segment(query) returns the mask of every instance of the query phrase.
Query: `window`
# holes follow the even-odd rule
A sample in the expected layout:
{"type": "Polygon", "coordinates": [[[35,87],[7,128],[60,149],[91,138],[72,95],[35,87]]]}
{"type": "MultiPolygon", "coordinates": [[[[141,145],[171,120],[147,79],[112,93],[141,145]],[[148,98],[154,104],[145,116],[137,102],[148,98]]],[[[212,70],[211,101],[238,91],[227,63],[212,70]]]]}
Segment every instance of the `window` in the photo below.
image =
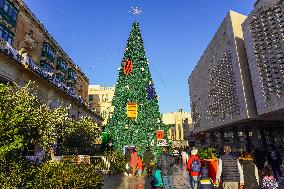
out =
{"type": "Polygon", "coordinates": [[[69,68],[68,71],[68,79],[70,79],[74,81],[76,81],[77,77],[77,76],[73,69],[71,68],[69,68]]]}
{"type": "Polygon", "coordinates": [[[19,11],[18,10],[9,0],[0,0],[0,8],[1,8],[0,12],[2,16],[3,16],[5,20],[9,22],[14,28],[16,24],[16,22],[17,16],[19,11]]]}
{"type": "Polygon", "coordinates": [[[68,67],[68,66],[64,59],[60,58],[59,57],[57,61],[57,65],[56,69],[60,70],[66,73],[67,73],[68,67]]]}
{"type": "Polygon", "coordinates": [[[50,61],[54,62],[55,60],[55,55],[56,51],[51,47],[51,45],[45,42],[43,45],[43,49],[42,56],[43,56],[47,57],[50,61]]]}
{"type": "Polygon", "coordinates": [[[102,101],[104,102],[108,102],[108,95],[106,94],[104,95],[102,95],[102,101]]]}
{"type": "Polygon", "coordinates": [[[89,102],[92,102],[94,97],[94,95],[89,95],[89,102]]]}
{"type": "Polygon", "coordinates": [[[1,24],[0,26],[0,37],[6,41],[11,45],[12,45],[13,39],[13,33],[11,32],[3,26],[1,24]]]}
{"type": "Polygon", "coordinates": [[[57,73],[56,77],[60,82],[65,83],[65,79],[62,75],[58,74],[57,73]]]}
{"type": "Polygon", "coordinates": [[[106,111],[104,111],[101,113],[101,116],[104,120],[106,117],[106,111]]]}
{"type": "Polygon", "coordinates": [[[45,61],[41,61],[40,64],[42,68],[46,71],[51,72],[53,72],[54,68],[49,64],[45,61]]]}

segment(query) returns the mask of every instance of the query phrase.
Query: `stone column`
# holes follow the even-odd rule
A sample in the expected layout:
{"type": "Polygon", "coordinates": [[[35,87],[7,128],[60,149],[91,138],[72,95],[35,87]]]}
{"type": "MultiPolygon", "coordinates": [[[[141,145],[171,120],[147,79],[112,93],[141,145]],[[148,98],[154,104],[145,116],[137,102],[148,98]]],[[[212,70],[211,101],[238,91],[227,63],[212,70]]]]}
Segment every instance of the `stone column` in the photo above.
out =
{"type": "Polygon", "coordinates": [[[220,139],[220,145],[223,146],[225,145],[225,142],[224,131],[220,131],[219,133],[220,139]]]}

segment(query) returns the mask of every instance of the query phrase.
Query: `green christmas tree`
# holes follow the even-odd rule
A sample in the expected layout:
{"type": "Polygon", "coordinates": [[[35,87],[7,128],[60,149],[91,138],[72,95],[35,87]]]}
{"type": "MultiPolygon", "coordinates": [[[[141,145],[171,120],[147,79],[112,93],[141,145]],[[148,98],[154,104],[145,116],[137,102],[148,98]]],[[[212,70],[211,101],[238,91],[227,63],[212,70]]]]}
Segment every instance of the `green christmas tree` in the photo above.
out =
{"type": "MultiPolygon", "coordinates": [[[[106,128],[111,138],[113,144],[116,149],[122,151],[125,145],[133,145],[138,147],[138,153],[142,154],[145,150],[149,146],[156,160],[162,150],[157,145],[156,131],[160,129],[163,130],[165,129],[159,110],[158,101],[158,97],[155,91],[149,68],[149,63],[145,54],[143,42],[140,31],[139,24],[135,21],[132,26],[132,30],[128,39],[127,45],[121,65],[118,70],[119,70],[118,79],[116,84],[114,97],[113,100],[114,112],[112,117],[108,121],[106,128]],[[134,117],[132,118],[127,114],[129,109],[128,103],[133,103],[133,107],[137,106],[137,115],[134,109],[134,117]]],[[[165,130],[164,139],[166,136],[166,132],[165,130]]]]}

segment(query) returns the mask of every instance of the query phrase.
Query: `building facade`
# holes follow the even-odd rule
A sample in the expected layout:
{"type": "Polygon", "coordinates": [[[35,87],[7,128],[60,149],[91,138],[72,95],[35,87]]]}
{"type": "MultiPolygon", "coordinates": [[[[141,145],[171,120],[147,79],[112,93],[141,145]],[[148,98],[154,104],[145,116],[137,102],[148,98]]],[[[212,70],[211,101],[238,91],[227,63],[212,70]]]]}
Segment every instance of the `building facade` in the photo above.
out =
{"type": "Polygon", "coordinates": [[[247,17],[231,11],[226,17],[189,78],[190,94],[193,124],[196,138],[201,141],[201,144],[218,145],[230,144],[250,151],[256,148],[266,148],[269,144],[276,145],[280,150],[284,144],[284,65],[284,0],[257,0],[252,11],[247,17]]]}
{"type": "Polygon", "coordinates": [[[243,26],[244,38],[253,89],[257,112],[263,121],[258,124],[258,132],[261,131],[264,145],[269,144],[274,144],[278,146],[284,146],[284,66],[284,0],[259,0],[255,3],[254,8],[242,25],[243,26]]]}
{"type": "Polygon", "coordinates": [[[188,144],[188,140],[190,140],[190,132],[193,131],[192,125],[191,114],[188,112],[183,112],[183,110],[181,109],[177,112],[171,112],[162,114],[162,119],[164,124],[168,125],[172,125],[172,126],[169,130],[168,134],[168,138],[172,141],[174,146],[178,146],[182,145],[183,146],[187,146],[188,144]]]}
{"type": "Polygon", "coordinates": [[[87,115],[93,117],[100,125],[103,119],[89,109],[87,104],[89,80],[76,64],[70,58],[47,31],[42,24],[29,9],[22,0],[0,0],[0,47],[1,51],[0,56],[0,81],[5,83],[10,82],[14,82],[19,85],[23,85],[29,82],[30,80],[36,82],[32,84],[37,90],[37,96],[52,108],[56,107],[60,105],[67,106],[71,106],[69,115],[75,117],[87,115]]]}
{"type": "Polygon", "coordinates": [[[115,87],[105,87],[98,85],[90,85],[88,91],[89,97],[88,101],[91,108],[104,119],[103,124],[104,125],[108,124],[107,123],[108,118],[111,116],[114,110],[114,106],[112,106],[112,100],[114,95],[115,89],[115,87]]]}
{"type": "Polygon", "coordinates": [[[249,72],[243,40],[243,34],[241,25],[246,18],[245,16],[232,11],[230,11],[225,18],[217,32],[205,51],[189,78],[190,94],[192,113],[192,119],[195,132],[200,132],[217,129],[219,127],[229,126],[233,124],[245,122],[256,117],[255,107],[249,72]]]}

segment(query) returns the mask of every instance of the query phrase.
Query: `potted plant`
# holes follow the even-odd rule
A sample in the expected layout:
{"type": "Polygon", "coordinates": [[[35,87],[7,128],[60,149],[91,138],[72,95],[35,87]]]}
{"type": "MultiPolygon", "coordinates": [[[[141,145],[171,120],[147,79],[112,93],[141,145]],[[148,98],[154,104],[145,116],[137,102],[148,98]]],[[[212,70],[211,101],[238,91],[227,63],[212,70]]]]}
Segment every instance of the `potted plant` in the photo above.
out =
{"type": "Polygon", "coordinates": [[[198,152],[199,157],[202,159],[202,166],[206,166],[208,170],[208,175],[214,182],[215,185],[216,183],[216,176],[218,164],[218,158],[217,149],[216,149],[212,147],[202,147],[204,148],[200,148],[198,152]]]}

